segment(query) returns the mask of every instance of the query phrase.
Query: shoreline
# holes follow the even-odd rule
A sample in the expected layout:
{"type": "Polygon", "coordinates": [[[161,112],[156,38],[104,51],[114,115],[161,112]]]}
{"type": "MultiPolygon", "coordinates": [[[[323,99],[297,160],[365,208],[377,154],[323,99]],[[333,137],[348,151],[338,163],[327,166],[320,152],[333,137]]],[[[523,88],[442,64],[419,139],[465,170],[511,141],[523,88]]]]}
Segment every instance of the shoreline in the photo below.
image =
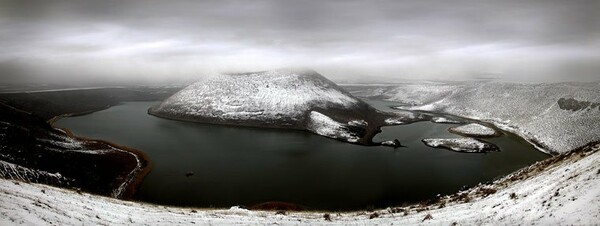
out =
{"type": "Polygon", "coordinates": [[[94,113],[99,111],[106,110],[115,106],[117,105],[109,105],[107,106],[103,106],[102,108],[90,110],[85,111],[81,112],[67,113],[58,115],[51,118],[46,121],[49,124],[53,127],[54,127],[54,123],[59,120],[66,117],[73,117],[86,115],[94,113]]]}
{"type": "Polygon", "coordinates": [[[130,200],[135,194],[141,185],[145,177],[152,169],[152,162],[147,154],[140,150],[134,148],[121,145],[109,141],[85,137],[76,135],[70,129],[55,126],[54,123],[63,118],[68,117],[73,117],[85,115],[108,109],[117,105],[108,105],[101,108],[80,112],[68,113],[55,116],[46,121],[52,128],[57,129],[63,132],[69,137],[81,140],[87,143],[90,142],[97,142],[111,147],[113,151],[118,151],[130,154],[135,157],[137,163],[136,167],[127,174],[125,181],[121,182],[121,186],[115,188],[111,197],[126,200],[130,200]],[[119,191],[122,186],[124,186],[123,190],[119,192],[119,191]]]}
{"type": "MultiPolygon", "coordinates": [[[[78,136],[68,129],[54,126],[53,123],[65,117],[72,117],[89,114],[111,108],[116,105],[112,105],[97,109],[75,113],[71,113],[59,115],[47,121],[52,122],[51,127],[62,130],[70,136],[85,140],[85,141],[100,142],[113,147],[120,151],[130,153],[135,156],[141,166],[137,173],[135,169],[129,173],[136,173],[128,180],[122,183],[127,183],[124,190],[119,198],[127,200],[133,197],[143,182],[144,178],[152,169],[152,162],[149,158],[143,151],[111,142],[110,141],[78,136]]],[[[536,142],[531,140],[527,137],[523,136],[515,130],[504,129],[493,123],[476,119],[450,114],[439,112],[434,112],[415,110],[408,110],[414,112],[423,113],[427,115],[450,116],[459,118],[467,122],[476,122],[490,127],[501,133],[511,133],[522,139],[533,146],[537,150],[552,157],[556,154],[551,154],[544,149],[540,149],[536,142]]],[[[186,119],[170,117],[152,113],[149,108],[147,114],[160,118],[184,122],[199,123],[203,123],[215,125],[238,127],[260,128],[267,129],[288,129],[306,132],[314,134],[308,130],[296,128],[253,126],[217,123],[202,122],[186,119]]],[[[350,143],[363,146],[382,146],[381,143],[371,141],[369,144],[359,143],[350,143]]],[[[392,126],[383,124],[377,128],[392,126]]],[[[426,119],[413,122],[407,124],[423,121],[431,121],[426,119]]],[[[381,117],[385,118],[385,112],[382,112],[381,117]]],[[[340,140],[323,136],[323,137],[340,141],[340,140]]],[[[492,180],[491,183],[493,183],[497,180],[492,180]]],[[[322,136],[318,134],[314,135],[322,136]]]]}
{"type": "MultiPolygon", "coordinates": [[[[109,141],[78,136],[68,129],[64,128],[56,127],[52,125],[52,127],[59,130],[64,132],[69,137],[81,140],[87,143],[90,142],[95,142],[103,144],[113,148],[113,151],[118,151],[131,154],[135,157],[137,162],[136,167],[127,174],[128,176],[120,184],[126,186],[122,192],[116,193],[117,197],[112,197],[115,198],[129,200],[133,197],[139,188],[145,177],[152,169],[152,162],[149,157],[145,153],[141,151],[127,146],[119,145],[109,141]]],[[[118,191],[119,187],[116,187],[113,192],[118,191]]]]}
{"type": "Polygon", "coordinates": [[[236,122],[210,122],[209,120],[205,121],[190,119],[183,117],[174,117],[166,115],[163,115],[152,112],[151,108],[147,110],[147,114],[158,118],[183,122],[203,124],[212,125],[233,127],[242,128],[266,129],[281,130],[288,130],[305,132],[311,134],[345,143],[356,145],[365,146],[383,146],[379,143],[373,142],[372,139],[381,132],[372,133],[377,130],[386,125],[379,123],[382,125],[375,126],[375,130],[370,125],[368,126],[370,133],[359,139],[359,142],[349,142],[343,139],[339,139],[322,135],[311,131],[306,128],[300,127],[292,127],[278,126],[262,125],[244,124],[240,124],[236,122]],[[370,136],[368,142],[363,140],[370,136]]]}

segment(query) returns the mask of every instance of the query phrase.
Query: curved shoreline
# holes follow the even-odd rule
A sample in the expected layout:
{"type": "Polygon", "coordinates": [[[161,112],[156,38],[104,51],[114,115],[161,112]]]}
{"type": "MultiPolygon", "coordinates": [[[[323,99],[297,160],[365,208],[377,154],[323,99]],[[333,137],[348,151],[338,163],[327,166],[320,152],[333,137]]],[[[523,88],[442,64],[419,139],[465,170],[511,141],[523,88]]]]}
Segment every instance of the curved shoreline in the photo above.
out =
{"type": "Polygon", "coordinates": [[[113,105],[107,106],[100,109],[96,109],[82,112],[62,114],[51,118],[47,122],[50,126],[63,132],[69,137],[81,140],[85,142],[97,142],[108,146],[112,148],[112,151],[123,152],[132,155],[136,160],[136,167],[128,173],[124,181],[122,181],[120,186],[114,189],[111,196],[117,198],[128,200],[132,198],[142,184],[144,178],[152,170],[152,162],[145,152],[129,147],[117,144],[109,141],[91,138],[75,135],[73,132],[66,128],[54,126],[54,123],[62,118],[78,116],[90,114],[111,108],[113,105]]]}
{"type": "MultiPolygon", "coordinates": [[[[56,127],[51,124],[54,128],[60,129],[66,132],[71,136],[89,141],[101,142],[116,148],[116,151],[121,151],[129,153],[135,156],[138,161],[138,166],[140,166],[140,170],[135,169],[129,173],[132,174],[139,173],[136,175],[132,175],[128,176],[129,180],[123,182],[123,184],[126,188],[115,197],[120,198],[127,199],[132,197],[136,192],[143,181],[145,176],[151,171],[152,164],[147,155],[143,152],[130,147],[128,147],[116,144],[109,141],[77,136],[69,130],[65,128],[56,127]],[[146,162],[146,167],[141,167],[142,162],[146,162]]],[[[475,119],[445,113],[414,110],[409,110],[413,112],[423,113],[430,116],[434,115],[441,116],[450,116],[462,119],[465,122],[476,122],[488,126],[501,133],[510,133],[515,135],[530,144],[543,153],[550,154],[544,149],[540,149],[536,144],[536,143],[518,133],[514,129],[513,131],[503,129],[492,123],[475,119]]],[[[307,132],[314,134],[307,130],[299,128],[274,127],[237,125],[232,123],[228,124],[224,123],[220,123],[200,122],[183,118],[170,117],[157,114],[153,114],[148,108],[147,114],[160,118],[184,122],[203,123],[225,126],[258,128],[271,129],[288,129],[307,132]]],[[[65,117],[71,117],[89,114],[111,108],[112,106],[107,106],[99,109],[76,113],[63,114],[52,118],[49,122],[55,122],[65,117]]],[[[352,143],[364,146],[378,146],[382,144],[371,141],[369,144],[359,143],[352,143]]],[[[375,127],[378,128],[392,126],[383,124],[375,127]]],[[[385,112],[381,112],[381,117],[385,118],[385,112]]],[[[421,121],[431,121],[427,119],[418,120],[421,121]]],[[[407,123],[408,124],[415,123],[418,121],[407,123]]],[[[327,138],[337,140],[337,139],[326,137],[327,138]]]]}
{"type": "Polygon", "coordinates": [[[89,110],[81,112],[67,113],[55,116],[47,120],[46,122],[52,126],[53,126],[54,123],[59,120],[66,117],[70,117],[81,116],[94,113],[100,111],[105,110],[117,105],[109,105],[98,109],[89,110]]]}
{"type": "Polygon", "coordinates": [[[55,127],[53,125],[53,128],[60,130],[70,137],[81,140],[85,142],[97,142],[108,146],[112,148],[112,151],[122,152],[133,155],[137,163],[135,168],[126,175],[128,175],[118,188],[113,191],[113,198],[129,199],[133,196],[141,184],[144,178],[151,170],[152,166],[152,162],[147,155],[143,152],[139,150],[129,147],[116,144],[109,141],[102,140],[89,138],[78,136],[74,134],[69,130],[65,128],[55,127]],[[120,191],[118,189],[122,187],[125,188],[120,191]]]}
{"type": "MultiPolygon", "coordinates": [[[[542,154],[534,149],[526,140],[519,136],[508,132],[503,132],[512,139],[518,139],[518,142],[524,146],[522,148],[532,152],[538,155],[543,155],[544,157],[542,158],[547,158],[550,156],[543,154],[542,154]]],[[[152,104],[152,102],[148,102],[150,103],[145,103],[142,105],[135,105],[137,110],[133,113],[127,114],[132,116],[133,117],[137,117],[134,115],[139,115],[141,116],[146,115],[143,113],[147,113],[142,110],[147,108],[145,107],[152,104]]],[[[509,170],[504,172],[503,174],[498,174],[497,177],[505,176],[506,175],[511,173],[515,170],[519,170],[519,167],[514,167],[512,172],[509,170]]],[[[240,128],[240,129],[247,128],[249,128],[245,126],[227,125],[218,125],[220,128],[220,126],[240,128]]],[[[492,177],[490,177],[480,181],[483,183],[488,183],[494,180],[496,178],[492,177]]],[[[422,120],[418,121],[419,122],[428,123],[432,123],[434,122],[430,122],[430,117],[426,117],[422,120]]],[[[154,117],[150,116],[144,116],[147,117],[153,118],[155,117],[159,120],[158,118],[163,118],[170,119],[167,117],[162,117],[159,115],[154,115],[151,113],[149,114],[154,116],[154,117]]],[[[268,128],[257,127],[255,128],[259,128],[263,130],[273,130],[268,128]]],[[[174,119],[175,123],[178,121],[185,122],[189,122],[185,120],[175,120],[174,119]]],[[[436,194],[434,194],[428,197],[423,197],[423,199],[427,199],[432,197],[436,194]]],[[[208,125],[207,129],[211,127],[210,124],[205,124],[203,125],[208,125]]],[[[117,116],[120,118],[127,117],[125,116],[117,116]]],[[[115,131],[117,131],[120,126],[117,126],[115,131]]],[[[109,123],[113,120],[108,120],[110,121],[104,121],[108,123],[109,123]]],[[[107,136],[107,140],[108,139],[110,139],[108,137],[115,137],[113,136],[107,136]]],[[[198,122],[199,126],[203,126],[200,122],[199,124],[198,122]]],[[[457,187],[455,191],[456,191],[460,190],[457,187]]],[[[434,114],[437,116],[443,114],[434,114]]],[[[133,128],[136,127],[127,126],[129,129],[129,127],[133,128]]],[[[89,117],[90,118],[88,119],[95,118],[96,117],[89,117]]],[[[84,121],[78,120],[80,121],[78,122],[86,122],[84,121]]],[[[281,132],[285,132],[286,130],[282,130],[281,132]]],[[[159,151],[162,149],[158,149],[155,151],[159,151]]],[[[141,122],[136,122],[137,125],[141,122]]],[[[157,158],[157,163],[160,162],[157,158]]],[[[149,177],[153,177],[154,173],[153,174],[149,177]]],[[[83,130],[81,131],[87,131],[87,129],[83,130]]],[[[534,161],[530,162],[527,162],[530,164],[534,161]]],[[[288,130],[289,131],[293,132],[293,130],[288,130]]],[[[501,132],[503,131],[501,130],[497,130],[501,132]]],[[[312,135],[314,134],[312,133],[308,133],[312,135]]],[[[122,108],[118,107],[116,107],[120,109],[122,108]]],[[[469,120],[469,122],[471,121],[473,120],[469,120]]],[[[300,131],[302,130],[298,130],[296,131],[300,131]]],[[[274,131],[272,132],[276,132],[278,131],[274,131]]],[[[137,143],[139,144],[139,140],[137,143]]],[[[140,141],[143,142],[143,140],[140,141]]],[[[85,123],[88,124],[90,123],[85,123]]],[[[119,124],[114,124],[117,125],[119,124]]],[[[192,132],[194,131],[189,131],[192,132]]],[[[122,134],[125,135],[127,134],[122,134]]],[[[151,145],[154,146],[156,145],[151,145]]],[[[473,186],[475,185],[474,183],[473,186]]]]}

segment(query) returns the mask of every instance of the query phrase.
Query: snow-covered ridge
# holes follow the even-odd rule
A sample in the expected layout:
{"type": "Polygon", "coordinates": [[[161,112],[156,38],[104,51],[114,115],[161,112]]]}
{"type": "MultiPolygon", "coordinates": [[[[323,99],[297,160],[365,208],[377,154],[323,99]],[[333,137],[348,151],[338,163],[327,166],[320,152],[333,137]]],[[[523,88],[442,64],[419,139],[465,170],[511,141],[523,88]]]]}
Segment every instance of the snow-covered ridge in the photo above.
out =
{"type": "Polygon", "coordinates": [[[351,93],[359,97],[372,98],[379,98],[400,103],[398,109],[438,112],[484,121],[490,123],[499,128],[519,135],[530,141],[543,151],[553,153],[564,153],[591,142],[600,140],[600,127],[596,125],[600,122],[600,94],[600,84],[557,83],[551,84],[525,84],[494,81],[495,82],[474,82],[443,84],[409,84],[392,87],[351,87],[351,93]]]}

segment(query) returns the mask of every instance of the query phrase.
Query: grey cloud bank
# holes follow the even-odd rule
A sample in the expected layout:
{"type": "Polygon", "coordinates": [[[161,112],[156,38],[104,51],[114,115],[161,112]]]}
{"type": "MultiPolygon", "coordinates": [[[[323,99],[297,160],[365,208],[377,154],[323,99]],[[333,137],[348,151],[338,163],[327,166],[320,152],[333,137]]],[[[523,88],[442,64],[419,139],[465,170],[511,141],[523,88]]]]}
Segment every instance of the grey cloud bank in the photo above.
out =
{"type": "Polygon", "coordinates": [[[364,82],[378,81],[391,82],[408,79],[443,79],[447,80],[494,77],[512,80],[543,81],[583,81],[600,79],[600,17],[596,16],[600,8],[600,1],[591,0],[559,1],[487,1],[471,0],[449,1],[279,1],[272,0],[250,1],[0,1],[0,82],[104,82],[108,81],[131,82],[163,82],[177,80],[192,80],[197,76],[226,71],[252,71],[291,66],[304,66],[313,68],[337,81],[364,82]]]}

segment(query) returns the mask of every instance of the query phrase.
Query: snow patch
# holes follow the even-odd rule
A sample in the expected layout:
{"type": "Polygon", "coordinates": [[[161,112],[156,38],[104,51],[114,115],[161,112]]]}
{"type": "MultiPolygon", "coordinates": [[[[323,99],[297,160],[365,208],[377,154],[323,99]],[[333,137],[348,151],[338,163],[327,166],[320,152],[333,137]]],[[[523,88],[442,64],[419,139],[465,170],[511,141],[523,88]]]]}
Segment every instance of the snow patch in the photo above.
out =
{"type": "Polygon", "coordinates": [[[348,125],[343,124],[338,122],[323,114],[315,111],[311,111],[309,117],[308,130],[320,135],[336,139],[341,139],[353,143],[357,142],[361,138],[356,134],[349,131],[348,125]]]}
{"type": "Polygon", "coordinates": [[[497,131],[492,128],[487,127],[477,123],[471,123],[469,124],[455,127],[449,128],[449,132],[456,133],[461,135],[479,137],[489,137],[498,136],[500,135],[497,131]]]}
{"type": "Polygon", "coordinates": [[[424,116],[418,113],[410,111],[405,111],[403,110],[399,111],[388,112],[394,115],[384,120],[385,125],[389,126],[398,125],[402,125],[411,123],[423,120],[424,116]]]}
{"type": "Polygon", "coordinates": [[[386,141],[381,142],[381,145],[395,147],[393,148],[402,147],[402,146],[401,142],[398,139],[394,139],[396,140],[386,141]]]}
{"type": "Polygon", "coordinates": [[[353,126],[363,127],[367,127],[369,123],[364,120],[352,120],[348,122],[348,125],[353,126]]]}
{"type": "Polygon", "coordinates": [[[386,125],[401,125],[406,124],[406,122],[400,119],[396,118],[386,118],[388,119],[384,119],[386,120],[384,121],[386,125]]]}
{"type": "Polygon", "coordinates": [[[451,119],[445,117],[441,117],[437,116],[436,117],[432,117],[431,121],[435,123],[441,123],[456,124],[460,124],[461,122],[457,120],[451,119]]]}
{"type": "Polygon", "coordinates": [[[250,215],[248,214],[252,212],[251,211],[247,209],[245,209],[239,206],[232,206],[228,211],[233,214],[242,215],[250,215]]]}

